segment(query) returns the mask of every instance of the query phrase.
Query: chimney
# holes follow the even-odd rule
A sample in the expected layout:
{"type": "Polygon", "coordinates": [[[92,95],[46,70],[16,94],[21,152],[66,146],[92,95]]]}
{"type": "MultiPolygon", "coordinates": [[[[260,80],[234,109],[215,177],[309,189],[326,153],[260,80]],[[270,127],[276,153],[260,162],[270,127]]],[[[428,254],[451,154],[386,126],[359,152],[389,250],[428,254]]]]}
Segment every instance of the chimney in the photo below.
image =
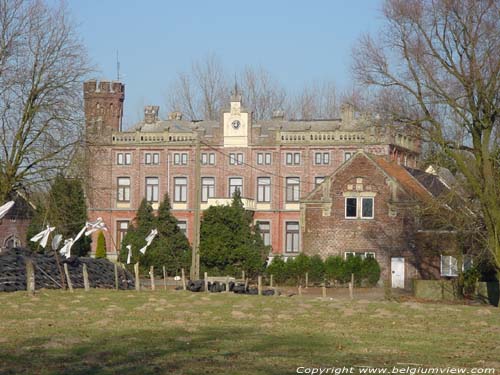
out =
{"type": "Polygon", "coordinates": [[[284,120],[285,114],[284,116],[284,111],[280,110],[274,110],[272,113],[272,117],[270,117],[274,120],[284,120]]]}
{"type": "Polygon", "coordinates": [[[144,120],[146,124],[150,124],[154,123],[159,120],[158,119],[159,106],[155,106],[149,105],[144,107],[144,120]]]}
{"type": "Polygon", "coordinates": [[[352,104],[348,103],[343,103],[345,104],[342,104],[340,109],[342,122],[351,123],[354,119],[354,107],[352,104]]]}
{"type": "Polygon", "coordinates": [[[168,116],[168,120],[182,120],[182,113],[178,111],[172,111],[174,112],[170,112],[168,116]]]}

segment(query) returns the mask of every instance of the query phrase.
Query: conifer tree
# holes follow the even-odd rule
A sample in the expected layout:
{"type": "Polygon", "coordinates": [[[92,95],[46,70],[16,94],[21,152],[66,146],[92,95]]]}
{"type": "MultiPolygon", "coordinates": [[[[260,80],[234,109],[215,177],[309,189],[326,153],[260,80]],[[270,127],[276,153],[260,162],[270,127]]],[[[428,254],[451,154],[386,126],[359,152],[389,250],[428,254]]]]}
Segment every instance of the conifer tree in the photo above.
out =
{"type": "MultiPolygon", "coordinates": [[[[55,233],[62,234],[65,239],[70,238],[74,238],[77,234],[84,226],[87,220],[87,208],[83,189],[81,181],[77,179],[67,178],[59,174],[54,180],[48,193],[39,198],[35,203],[36,207],[35,213],[27,232],[27,238],[30,247],[34,250],[39,250],[38,245],[29,241],[31,237],[45,228],[45,225],[49,224],[56,227],[55,233]]],[[[84,236],[73,245],[70,255],[83,256],[87,255],[90,250],[90,245],[91,241],[90,237],[84,236]]]]}
{"type": "Polygon", "coordinates": [[[100,258],[106,258],[107,255],[105,239],[104,235],[102,231],[100,231],[98,235],[97,244],[96,249],[95,258],[99,259],[100,258]]]}
{"type": "Polygon", "coordinates": [[[211,206],[204,212],[200,235],[200,260],[201,266],[212,274],[231,275],[239,274],[243,269],[249,276],[254,276],[263,270],[268,249],[264,244],[259,232],[258,227],[253,224],[252,213],[244,209],[238,190],[234,196],[231,205],[221,206],[211,206]]]}

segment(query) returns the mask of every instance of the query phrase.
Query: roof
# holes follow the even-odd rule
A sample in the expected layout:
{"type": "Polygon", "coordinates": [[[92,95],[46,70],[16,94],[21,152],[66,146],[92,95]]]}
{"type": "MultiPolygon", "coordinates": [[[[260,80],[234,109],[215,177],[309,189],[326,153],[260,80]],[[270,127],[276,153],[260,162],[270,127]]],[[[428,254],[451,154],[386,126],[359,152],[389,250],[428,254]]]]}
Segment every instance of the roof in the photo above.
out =
{"type": "MultiPolygon", "coordinates": [[[[369,158],[373,160],[386,174],[393,178],[409,193],[423,200],[429,200],[433,195],[429,189],[410,173],[409,168],[400,165],[393,161],[388,161],[385,157],[370,155],[369,158]]],[[[425,174],[423,171],[417,171],[425,174]]]]}
{"type": "Polygon", "coordinates": [[[405,167],[406,170],[416,179],[435,197],[440,196],[449,192],[449,188],[443,184],[438,176],[425,172],[421,170],[405,167]]]}

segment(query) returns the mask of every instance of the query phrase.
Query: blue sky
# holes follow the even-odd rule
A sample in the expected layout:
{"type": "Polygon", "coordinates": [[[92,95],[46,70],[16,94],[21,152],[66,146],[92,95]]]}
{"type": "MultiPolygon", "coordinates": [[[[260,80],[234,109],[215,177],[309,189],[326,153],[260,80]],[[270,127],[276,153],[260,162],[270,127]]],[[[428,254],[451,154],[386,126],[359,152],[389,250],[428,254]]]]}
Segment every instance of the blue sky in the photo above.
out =
{"type": "Polygon", "coordinates": [[[381,22],[380,10],[381,0],[359,0],[287,1],[283,0],[221,1],[101,0],[70,0],[68,5],[78,24],[78,30],[98,71],[96,78],[116,79],[116,52],[119,51],[120,69],[122,80],[126,85],[124,128],[139,120],[142,116],[142,107],[147,104],[158,104],[165,110],[167,88],[179,71],[188,71],[193,61],[202,59],[209,54],[215,54],[223,64],[230,75],[240,71],[246,66],[263,66],[290,91],[297,90],[307,83],[324,80],[333,81],[342,89],[351,86],[350,59],[352,46],[362,33],[377,31],[381,22]]]}

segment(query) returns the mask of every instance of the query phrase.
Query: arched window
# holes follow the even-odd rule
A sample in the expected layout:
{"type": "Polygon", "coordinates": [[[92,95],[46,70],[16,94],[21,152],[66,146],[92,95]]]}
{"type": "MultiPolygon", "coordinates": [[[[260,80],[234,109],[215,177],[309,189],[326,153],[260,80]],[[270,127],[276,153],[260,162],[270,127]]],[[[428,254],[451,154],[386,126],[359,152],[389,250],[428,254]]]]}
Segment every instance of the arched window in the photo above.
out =
{"type": "Polygon", "coordinates": [[[6,249],[10,249],[21,246],[21,241],[14,235],[10,235],[5,241],[5,247],[6,249]]]}

